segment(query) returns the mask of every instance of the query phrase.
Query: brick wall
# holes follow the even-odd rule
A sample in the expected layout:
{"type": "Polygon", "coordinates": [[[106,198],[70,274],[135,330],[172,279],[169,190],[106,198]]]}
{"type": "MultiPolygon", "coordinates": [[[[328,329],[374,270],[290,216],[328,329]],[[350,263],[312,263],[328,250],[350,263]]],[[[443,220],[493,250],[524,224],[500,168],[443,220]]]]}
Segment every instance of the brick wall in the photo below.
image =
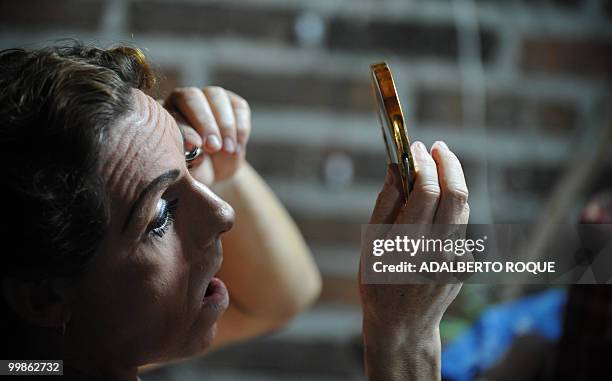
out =
{"type": "MultiPolygon", "coordinates": [[[[175,86],[217,84],[236,91],[252,103],[254,131],[247,156],[284,201],[301,228],[334,289],[326,289],[326,295],[342,295],[342,278],[352,288],[359,240],[359,224],[366,222],[385,171],[385,155],[373,109],[367,65],[385,58],[394,70],[412,135],[428,144],[442,137],[462,158],[471,190],[473,222],[516,222],[536,219],[568,164],[578,159],[576,150],[602,129],[611,126],[607,108],[612,78],[612,0],[466,1],[317,0],[305,1],[261,0],[248,1],[138,0],[0,0],[0,48],[45,45],[57,38],[73,37],[102,43],[125,42],[145,48],[165,78],[155,95],[161,96],[175,86]]],[[[610,154],[604,174],[596,179],[598,187],[611,186],[610,154]]],[[[566,207],[573,211],[583,198],[566,207]]]]}

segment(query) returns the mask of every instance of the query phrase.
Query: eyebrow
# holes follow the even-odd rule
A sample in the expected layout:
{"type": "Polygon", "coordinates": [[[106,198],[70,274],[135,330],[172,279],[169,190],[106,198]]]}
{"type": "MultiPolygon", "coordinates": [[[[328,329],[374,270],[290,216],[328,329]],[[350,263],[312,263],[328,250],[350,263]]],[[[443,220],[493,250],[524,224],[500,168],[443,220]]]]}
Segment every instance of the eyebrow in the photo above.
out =
{"type": "Polygon", "coordinates": [[[132,218],[134,213],[141,207],[141,205],[146,199],[149,194],[156,192],[163,188],[168,186],[176,180],[180,174],[180,170],[176,169],[172,169],[165,172],[153,180],[143,189],[134,203],[128,214],[127,218],[123,227],[122,232],[126,229],[130,222],[132,218]]]}

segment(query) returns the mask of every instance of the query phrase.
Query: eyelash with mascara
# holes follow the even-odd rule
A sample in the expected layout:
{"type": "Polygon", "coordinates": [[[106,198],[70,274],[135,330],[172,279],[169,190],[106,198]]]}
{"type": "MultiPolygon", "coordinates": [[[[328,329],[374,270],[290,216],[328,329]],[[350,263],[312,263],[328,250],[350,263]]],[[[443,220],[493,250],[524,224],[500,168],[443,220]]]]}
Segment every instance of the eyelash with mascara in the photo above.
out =
{"type": "Polygon", "coordinates": [[[178,204],[178,199],[167,201],[163,199],[158,200],[157,213],[155,218],[151,224],[147,231],[149,237],[155,236],[159,238],[163,237],[170,227],[175,220],[176,212],[178,204]]]}

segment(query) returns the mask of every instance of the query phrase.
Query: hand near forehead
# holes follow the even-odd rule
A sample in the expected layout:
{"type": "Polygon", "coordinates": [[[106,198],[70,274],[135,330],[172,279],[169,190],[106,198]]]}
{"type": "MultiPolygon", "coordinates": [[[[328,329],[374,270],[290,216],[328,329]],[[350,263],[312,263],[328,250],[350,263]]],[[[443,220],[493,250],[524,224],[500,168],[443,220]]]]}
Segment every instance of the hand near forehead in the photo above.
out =
{"type": "Polygon", "coordinates": [[[203,151],[203,158],[194,162],[191,171],[194,177],[205,184],[209,185],[230,178],[235,174],[245,157],[246,147],[251,129],[250,107],[243,98],[232,92],[217,86],[209,86],[202,89],[195,87],[176,88],[165,100],[163,104],[175,117],[185,140],[185,151],[188,152],[197,147],[201,147],[203,151]]]}

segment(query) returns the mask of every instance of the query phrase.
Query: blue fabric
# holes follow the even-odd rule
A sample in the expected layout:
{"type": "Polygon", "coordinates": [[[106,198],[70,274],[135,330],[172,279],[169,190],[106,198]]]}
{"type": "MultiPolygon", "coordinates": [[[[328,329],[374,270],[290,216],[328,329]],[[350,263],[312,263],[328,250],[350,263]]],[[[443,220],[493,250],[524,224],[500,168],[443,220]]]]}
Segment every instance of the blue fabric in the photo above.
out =
{"type": "Polygon", "coordinates": [[[442,354],[442,374],[444,378],[454,381],[470,381],[493,365],[509,348],[516,337],[529,333],[536,333],[552,340],[558,339],[561,335],[563,314],[567,296],[564,289],[552,289],[544,292],[488,308],[473,326],[444,348],[442,354]]]}

